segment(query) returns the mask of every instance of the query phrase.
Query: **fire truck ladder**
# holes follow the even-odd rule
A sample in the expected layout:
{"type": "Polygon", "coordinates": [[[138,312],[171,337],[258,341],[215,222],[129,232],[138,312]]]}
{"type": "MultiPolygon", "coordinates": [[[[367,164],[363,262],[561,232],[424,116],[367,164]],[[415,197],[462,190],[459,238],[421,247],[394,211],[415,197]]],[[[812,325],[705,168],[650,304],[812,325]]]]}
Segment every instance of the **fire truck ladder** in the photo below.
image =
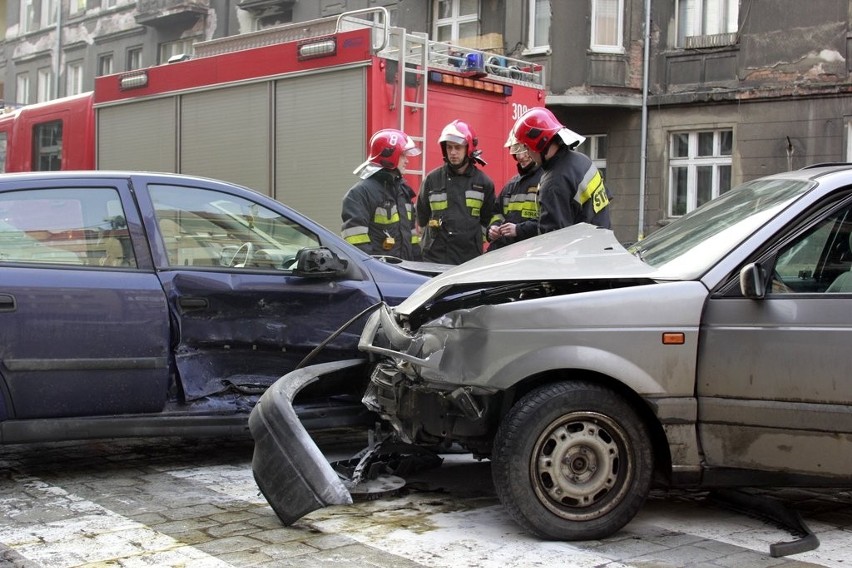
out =
{"type": "Polygon", "coordinates": [[[427,85],[429,64],[428,53],[429,41],[426,33],[406,33],[403,29],[395,28],[390,33],[399,35],[400,43],[398,75],[399,106],[398,104],[400,130],[406,132],[416,142],[421,150],[419,169],[406,168],[406,172],[411,175],[416,176],[421,183],[426,174],[425,167],[428,148],[426,143],[427,121],[427,104],[428,92],[427,85]],[[414,86],[415,99],[411,100],[406,96],[408,91],[407,86],[414,86]],[[414,128],[406,128],[413,120],[417,120],[414,128]]]}

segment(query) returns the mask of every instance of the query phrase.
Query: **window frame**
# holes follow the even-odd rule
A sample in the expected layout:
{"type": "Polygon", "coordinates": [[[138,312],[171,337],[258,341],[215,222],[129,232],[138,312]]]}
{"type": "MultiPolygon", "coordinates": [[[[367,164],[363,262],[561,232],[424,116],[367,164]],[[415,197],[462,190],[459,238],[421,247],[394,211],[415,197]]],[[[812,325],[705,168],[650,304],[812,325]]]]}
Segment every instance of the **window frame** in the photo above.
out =
{"type": "Polygon", "coordinates": [[[58,19],[58,10],[61,9],[61,4],[60,0],[40,0],[41,7],[41,11],[39,19],[40,27],[39,29],[44,29],[55,25],[58,19]]]}
{"type": "Polygon", "coordinates": [[[50,67],[42,67],[37,69],[36,102],[45,102],[54,99],[54,81],[55,79],[53,69],[50,67]]]}
{"type": "Polygon", "coordinates": [[[83,92],[84,60],[75,60],[66,64],[66,94],[67,96],[79,94],[83,92]]]}
{"type": "Polygon", "coordinates": [[[73,16],[85,14],[87,10],[87,0],[69,0],[69,15],[73,16]]]}
{"type": "Polygon", "coordinates": [[[170,58],[176,55],[186,54],[190,56],[193,52],[193,47],[198,37],[192,36],[194,37],[183,38],[175,41],[163,42],[158,45],[158,60],[157,64],[166,64],[170,58]]]}
{"type": "Polygon", "coordinates": [[[601,174],[602,178],[606,181],[607,158],[608,152],[608,138],[606,134],[593,134],[589,135],[584,135],[586,139],[577,149],[587,155],[601,174]],[[601,158],[601,150],[602,142],[604,147],[603,155],[601,158]]]}
{"type": "Polygon", "coordinates": [[[97,76],[102,76],[114,73],[114,54],[110,52],[98,54],[97,61],[97,76]]]}
{"type": "Polygon", "coordinates": [[[30,103],[31,80],[28,72],[24,72],[16,74],[16,91],[15,96],[16,104],[25,105],[30,103]]]}
{"type": "Polygon", "coordinates": [[[37,15],[37,0],[21,0],[20,8],[19,21],[21,28],[21,32],[24,34],[38,30],[37,25],[38,20],[37,15]]]}
{"type": "Polygon", "coordinates": [[[624,0],[591,0],[591,11],[590,50],[595,52],[604,53],[613,53],[622,54],[625,52],[624,45],[624,0]],[[608,44],[600,43],[597,39],[599,35],[597,14],[600,9],[599,4],[605,2],[616,2],[616,32],[617,44],[608,44]]]}
{"type": "Polygon", "coordinates": [[[461,39],[459,33],[459,29],[461,25],[467,24],[475,22],[477,28],[474,37],[477,37],[480,33],[480,7],[478,2],[474,14],[459,15],[462,0],[443,0],[451,3],[451,16],[444,18],[440,18],[439,9],[442,0],[437,0],[433,0],[432,5],[432,36],[435,40],[446,43],[450,43],[457,42],[461,39]],[[450,29],[450,38],[441,39],[438,32],[439,28],[446,27],[448,25],[450,29]]]}
{"type": "Polygon", "coordinates": [[[126,54],[125,67],[126,71],[130,71],[140,69],[143,67],[142,61],[143,51],[143,47],[140,45],[136,46],[133,46],[127,49],[126,54]]]}
{"type": "MultiPolygon", "coordinates": [[[[537,35],[536,23],[538,19],[538,9],[537,0],[527,0],[527,15],[528,19],[526,33],[527,33],[526,42],[526,47],[523,52],[524,55],[549,54],[550,52],[549,33],[552,20],[552,10],[547,19],[547,44],[536,44],[535,39],[537,35]]],[[[551,3],[547,2],[548,10],[551,3]]]]}
{"type": "MultiPolygon", "coordinates": [[[[707,47],[731,44],[739,29],[739,0],[677,0],[675,4],[675,15],[676,45],[681,48],[688,47],[690,43],[689,38],[707,38],[716,37],[718,42],[709,42],[707,47]],[[715,25],[719,26],[718,30],[710,29],[708,25],[709,19],[705,18],[706,8],[712,4],[718,4],[721,14],[715,25]],[[693,5],[689,8],[685,7],[688,3],[693,5]],[[691,12],[691,16],[685,12],[691,12]]],[[[703,47],[706,41],[697,43],[703,47]]]]}
{"type": "Polygon", "coordinates": [[[668,135],[668,153],[667,176],[668,180],[667,201],[667,215],[672,218],[680,217],[698,207],[698,167],[711,167],[710,201],[730,190],[732,186],[733,149],[735,140],[735,131],[732,127],[701,128],[686,130],[670,131],[668,135]],[[685,211],[676,213],[675,209],[681,188],[678,184],[676,170],[686,169],[686,180],[685,211]],[[699,155],[699,134],[713,133],[713,149],[711,155],[699,155]],[[674,152],[675,137],[685,134],[688,136],[687,155],[675,157],[674,152]],[[731,139],[730,154],[721,154],[721,137],[722,133],[730,133],[731,139]],[[721,168],[728,167],[728,187],[721,187],[722,183],[721,168]]]}

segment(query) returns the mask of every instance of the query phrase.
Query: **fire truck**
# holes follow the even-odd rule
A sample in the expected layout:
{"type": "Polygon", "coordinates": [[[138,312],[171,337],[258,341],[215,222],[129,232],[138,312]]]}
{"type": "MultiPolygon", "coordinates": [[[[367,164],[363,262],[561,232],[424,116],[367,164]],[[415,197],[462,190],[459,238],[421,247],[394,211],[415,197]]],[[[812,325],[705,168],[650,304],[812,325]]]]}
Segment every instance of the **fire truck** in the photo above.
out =
{"type": "Polygon", "coordinates": [[[540,65],[481,50],[429,40],[426,35],[390,26],[386,9],[379,7],[194,44],[193,57],[144,69],[98,77],[92,93],[22,108],[0,118],[0,149],[5,141],[5,171],[53,169],[124,169],[186,173],[222,179],[250,187],[287,204],[333,230],[340,229],[340,198],[356,180],[352,170],[365,159],[370,135],[381,128],[399,128],[410,135],[424,152],[408,163],[407,178],[416,191],[426,173],[443,162],[438,139],[443,126],[458,118],[472,125],[488,165],[483,168],[499,189],[515,172],[514,163],[503,146],[514,120],[528,108],[544,105],[544,71],[540,65]]]}

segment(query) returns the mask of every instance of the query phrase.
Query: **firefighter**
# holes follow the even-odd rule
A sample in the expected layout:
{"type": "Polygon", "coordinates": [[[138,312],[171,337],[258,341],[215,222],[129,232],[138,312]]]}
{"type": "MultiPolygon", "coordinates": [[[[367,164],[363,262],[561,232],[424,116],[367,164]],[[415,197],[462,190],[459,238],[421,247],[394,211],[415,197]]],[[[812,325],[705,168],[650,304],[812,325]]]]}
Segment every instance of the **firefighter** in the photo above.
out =
{"type": "Polygon", "coordinates": [[[611,229],[610,208],[610,196],[604,185],[601,174],[586,155],[573,150],[586,139],[562,125],[550,111],[540,106],[527,111],[516,120],[511,133],[516,140],[527,147],[533,160],[543,169],[539,187],[540,218],[539,229],[542,234],[581,222],[585,222],[611,229]]]}
{"type": "Polygon", "coordinates": [[[384,129],[376,132],[371,138],[368,159],[352,172],[362,178],[344,194],[342,206],[342,235],[345,240],[371,255],[386,255],[408,260],[421,260],[419,237],[416,232],[413,210],[414,191],[403,179],[408,158],[421,153],[410,137],[400,130],[384,129]]]}
{"type": "Polygon", "coordinates": [[[447,264],[460,264],[482,254],[485,241],[485,233],[495,211],[495,200],[494,185],[491,179],[476,166],[487,164],[481,157],[481,150],[477,150],[478,141],[472,128],[462,120],[455,120],[443,128],[439,140],[445,164],[428,173],[422,184],[417,200],[417,220],[422,233],[423,260],[447,264]]]}
{"type": "Polygon", "coordinates": [[[533,160],[526,146],[519,143],[511,134],[505,145],[515,160],[518,173],[505,184],[499,195],[498,202],[502,207],[502,213],[490,226],[488,231],[489,251],[493,250],[538,234],[539,213],[538,192],[542,170],[533,160]]]}

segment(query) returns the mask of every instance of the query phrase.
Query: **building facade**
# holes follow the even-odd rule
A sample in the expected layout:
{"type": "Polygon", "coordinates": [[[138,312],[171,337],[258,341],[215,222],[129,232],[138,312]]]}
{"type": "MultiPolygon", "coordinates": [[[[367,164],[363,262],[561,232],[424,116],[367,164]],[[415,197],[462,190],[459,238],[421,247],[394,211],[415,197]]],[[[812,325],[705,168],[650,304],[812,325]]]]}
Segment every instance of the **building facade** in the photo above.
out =
{"type": "Polygon", "coordinates": [[[191,54],[194,43],[288,23],[335,15],[344,11],[383,6],[390,10],[391,24],[429,34],[431,39],[474,47],[543,64],[548,82],[547,105],[566,125],[589,138],[582,148],[601,167],[613,196],[613,226],[622,243],[638,239],[737,184],[760,176],[820,162],[851,160],[852,96],[848,55],[852,7],[849,0],[665,0],[0,0],[0,33],[4,34],[0,59],[0,84],[6,107],[34,103],[90,90],[96,76],[164,63],[191,54]]]}

